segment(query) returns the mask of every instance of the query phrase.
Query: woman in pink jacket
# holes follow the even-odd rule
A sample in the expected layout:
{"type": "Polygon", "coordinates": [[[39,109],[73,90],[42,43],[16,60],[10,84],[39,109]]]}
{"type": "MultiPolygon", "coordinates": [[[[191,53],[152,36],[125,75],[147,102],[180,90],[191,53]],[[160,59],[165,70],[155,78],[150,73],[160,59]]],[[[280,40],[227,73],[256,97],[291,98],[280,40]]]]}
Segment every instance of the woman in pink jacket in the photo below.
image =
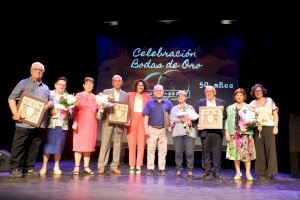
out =
{"type": "Polygon", "coordinates": [[[147,82],[141,79],[137,79],[139,80],[135,80],[132,88],[132,92],[129,92],[129,97],[130,119],[127,137],[129,152],[129,156],[130,174],[141,174],[141,167],[143,164],[144,153],[145,141],[144,120],[144,116],[142,115],[142,111],[147,101],[151,98],[147,90],[147,82]]]}

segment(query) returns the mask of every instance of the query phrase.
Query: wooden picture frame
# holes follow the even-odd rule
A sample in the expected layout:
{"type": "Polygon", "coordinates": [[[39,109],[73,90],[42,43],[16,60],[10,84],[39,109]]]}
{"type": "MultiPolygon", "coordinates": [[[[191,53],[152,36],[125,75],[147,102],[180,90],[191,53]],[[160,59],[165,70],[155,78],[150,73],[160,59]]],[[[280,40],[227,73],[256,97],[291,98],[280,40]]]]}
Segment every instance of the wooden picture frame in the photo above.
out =
{"type": "Polygon", "coordinates": [[[204,129],[223,129],[223,106],[200,106],[199,109],[199,122],[200,126],[204,129]]]}
{"type": "Polygon", "coordinates": [[[21,122],[24,123],[37,127],[40,127],[42,120],[46,111],[44,108],[44,107],[48,102],[39,98],[36,97],[31,94],[27,93],[23,93],[20,98],[17,105],[17,110],[21,117],[21,122]]]}
{"type": "Polygon", "coordinates": [[[108,117],[108,121],[109,123],[122,124],[126,124],[128,122],[129,116],[129,105],[128,103],[118,102],[114,102],[114,106],[112,110],[109,112],[108,117]]]}

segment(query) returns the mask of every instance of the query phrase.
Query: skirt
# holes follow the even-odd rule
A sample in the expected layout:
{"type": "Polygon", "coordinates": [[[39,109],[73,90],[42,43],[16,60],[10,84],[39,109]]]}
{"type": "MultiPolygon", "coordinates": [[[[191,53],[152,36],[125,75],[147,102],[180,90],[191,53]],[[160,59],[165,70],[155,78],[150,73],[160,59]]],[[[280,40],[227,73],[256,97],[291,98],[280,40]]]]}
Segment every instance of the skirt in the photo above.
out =
{"type": "Polygon", "coordinates": [[[48,129],[47,135],[44,147],[44,154],[60,154],[63,152],[65,144],[67,133],[67,131],[63,130],[62,131],[62,127],[58,126],[54,128],[56,129],[48,129]]]}

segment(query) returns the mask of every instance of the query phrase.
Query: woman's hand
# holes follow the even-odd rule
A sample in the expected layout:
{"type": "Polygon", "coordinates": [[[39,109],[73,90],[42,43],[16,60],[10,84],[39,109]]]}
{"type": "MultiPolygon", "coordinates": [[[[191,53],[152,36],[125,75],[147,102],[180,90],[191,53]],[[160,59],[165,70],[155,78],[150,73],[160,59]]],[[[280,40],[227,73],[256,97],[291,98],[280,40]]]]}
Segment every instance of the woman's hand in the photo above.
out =
{"type": "Polygon", "coordinates": [[[72,128],[75,132],[76,130],[77,132],[78,126],[77,122],[74,122],[72,126],[72,128]]]}
{"type": "Polygon", "coordinates": [[[273,131],[274,136],[275,135],[278,134],[278,126],[274,126],[273,131]]]}
{"type": "Polygon", "coordinates": [[[225,131],[225,140],[228,142],[230,142],[231,138],[229,133],[227,132],[229,131],[225,131]]]}
{"type": "Polygon", "coordinates": [[[197,124],[197,129],[200,130],[204,130],[204,128],[199,124],[197,124]]]}

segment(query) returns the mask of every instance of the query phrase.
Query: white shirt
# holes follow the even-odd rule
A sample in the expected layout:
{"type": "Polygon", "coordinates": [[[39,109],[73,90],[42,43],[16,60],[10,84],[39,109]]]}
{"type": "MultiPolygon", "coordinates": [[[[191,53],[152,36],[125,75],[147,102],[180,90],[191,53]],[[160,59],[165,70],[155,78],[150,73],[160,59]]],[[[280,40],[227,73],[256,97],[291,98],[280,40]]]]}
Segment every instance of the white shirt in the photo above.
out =
{"type": "Polygon", "coordinates": [[[274,117],[272,112],[277,109],[278,111],[278,108],[275,103],[270,97],[266,97],[263,105],[258,105],[256,100],[251,101],[250,104],[255,110],[258,115],[258,120],[259,118],[262,122],[262,126],[274,126],[275,124],[274,117]]]}
{"type": "Polygon", "coordinates": [[[215,98],[213,101],[209,101],[206,97],[206,106],[216,106],[216,103],[215,98]]]}
{"type": "Polygon", "coordinates": [[[114,94],[114,99],[115,101],[119,101],[120,93],[120,91],[118,91],[114,89],[113,88],[114,94]]]}
{"type": "Polygon", "coordinates": [[[134,102],[134,112],[138,112],[141,113],[143,109],[143,98],[141,97],[137,97],[136,95],[134,102]]]}

